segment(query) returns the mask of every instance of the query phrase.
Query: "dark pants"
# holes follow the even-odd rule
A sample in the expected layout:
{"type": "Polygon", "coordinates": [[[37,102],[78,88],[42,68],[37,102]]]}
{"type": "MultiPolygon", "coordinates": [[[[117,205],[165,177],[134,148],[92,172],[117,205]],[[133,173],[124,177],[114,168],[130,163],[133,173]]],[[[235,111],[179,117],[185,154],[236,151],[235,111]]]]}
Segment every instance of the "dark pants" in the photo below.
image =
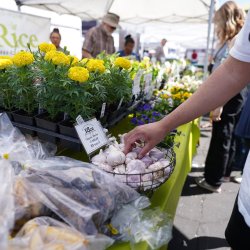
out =
{"type": "Polygon", "coordinates": [[[205,163],[205,171],[204,176],[207,182],[211,185],[219,187],[222,183],[223,176],[230,176],[232,168],[232,164],[234,157],[236,149],[236,142],[234,134],[235,127],[239,118],[242,105],[242,98],[240,94],[234,97],[224,106],[223,111],[221,117],[221,121],[217,122],[213,122],[213,126],[212,135],[208,152],[207,157],[205,163]]]}
{"type": "Polygon", "coordinates": [[[235,157],[233,163],[233,167],[237,170],[241,170],[242,172],[248,155],[249,149],[249,148],[247,144],[247,140],[246,140],[243,138],[236,136],[236,150],[235,157]]]}
{"type": "Polygon", "coordinates": [[[233,250],[249,250],[250,248],[250,229],[246,223],[243,216],[241,214],[238,209],[238,203],[237,205],[238,197],[239,196],[237,196],[235,204],[228,224],[225,232],[225,236],[228,243],[233,250]]]}

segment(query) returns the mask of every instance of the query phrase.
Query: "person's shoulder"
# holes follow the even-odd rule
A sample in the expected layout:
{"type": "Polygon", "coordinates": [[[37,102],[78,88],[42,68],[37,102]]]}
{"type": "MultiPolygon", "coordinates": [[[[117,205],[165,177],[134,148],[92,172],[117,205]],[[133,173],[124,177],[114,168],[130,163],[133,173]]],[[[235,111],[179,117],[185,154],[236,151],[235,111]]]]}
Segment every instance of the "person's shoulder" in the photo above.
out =
{"type": "Polygon", "coordinates": [[[97,26],[90,28],[87,32],[87,34],[95,34],[99,32],[100,27],[98,26],[97,26]]]}
{"type": "Polygon", "coordinates": [[[120,55],[118,56],[124,56],[125,55],[124,50],[120,50],[116,52],[120,55]]]}

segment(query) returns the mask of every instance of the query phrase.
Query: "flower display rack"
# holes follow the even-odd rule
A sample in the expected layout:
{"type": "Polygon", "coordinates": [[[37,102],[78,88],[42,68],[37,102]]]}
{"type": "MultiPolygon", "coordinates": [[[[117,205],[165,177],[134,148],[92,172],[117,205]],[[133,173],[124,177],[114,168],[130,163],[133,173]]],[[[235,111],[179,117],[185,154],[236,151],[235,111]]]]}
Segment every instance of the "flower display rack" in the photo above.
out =
{"type": "MultiPolygon", "coordinates": [[[[43,128],[38,127],[35,125],[29,125],[19,122],[12,121],[13,125],[26,133],[31,134],[34,136],[36,135],[40,135],[39,137],[44,140],[47,141],[53,142],[57,144],[61,145],[66,148],[69,148],[76,151],[80,151],[82,150],[82,146],[81,142],[76,133],[73,127],[72,128],[73,132],[75,132],[71,137],[67,134],[60,133],[60,128],[57,132],[53,131],[43,128]]],[[[141,102],[142,101],[137,101],[133,103],[133,105],[128,108],[113,119],[102,126],[105,128],[110,128],[117,124],[119,122],[135,109],[141,102]]]]}

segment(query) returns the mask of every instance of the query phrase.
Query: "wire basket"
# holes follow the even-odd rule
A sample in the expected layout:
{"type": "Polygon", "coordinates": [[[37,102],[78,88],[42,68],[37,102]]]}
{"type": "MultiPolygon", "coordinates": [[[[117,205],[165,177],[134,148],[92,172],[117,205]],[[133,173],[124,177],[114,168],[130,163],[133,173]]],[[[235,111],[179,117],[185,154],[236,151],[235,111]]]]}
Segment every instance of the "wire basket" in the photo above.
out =
{"type": "Polygon", "coordinates": [[[165,159],[169,161],[168,165],[154,171],[142,173],[132,174],[124,173],[124,174],[105,171],[106,172],[111,175],[118,180],[128,185],[134,189],[135,189],[140,193],[144,193],[148,194],[152,192],[168,180],[172,174],[174,170],[176,161],[176,155],[172,146],[168,148],[163,148],[165,155],[165,159]]]}

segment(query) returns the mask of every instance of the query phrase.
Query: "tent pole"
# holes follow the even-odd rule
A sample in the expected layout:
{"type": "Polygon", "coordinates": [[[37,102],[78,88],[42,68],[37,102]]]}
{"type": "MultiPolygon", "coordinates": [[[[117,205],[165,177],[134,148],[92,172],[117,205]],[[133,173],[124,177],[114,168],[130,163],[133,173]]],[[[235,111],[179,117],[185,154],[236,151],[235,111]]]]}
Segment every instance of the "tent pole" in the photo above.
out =
{"type": "Polygon", "coordinates": [[[211,31],[212,19],[214,11],[215,4],[214,0],[211,0],[209,14],[208,28],[207,37],[207,43],[205,59],[204,68],[204,77],[203,79],[204,81],[206,77],[207,79],[208,67],[208,57],[209,49],[210,39],[211,31]]]}

